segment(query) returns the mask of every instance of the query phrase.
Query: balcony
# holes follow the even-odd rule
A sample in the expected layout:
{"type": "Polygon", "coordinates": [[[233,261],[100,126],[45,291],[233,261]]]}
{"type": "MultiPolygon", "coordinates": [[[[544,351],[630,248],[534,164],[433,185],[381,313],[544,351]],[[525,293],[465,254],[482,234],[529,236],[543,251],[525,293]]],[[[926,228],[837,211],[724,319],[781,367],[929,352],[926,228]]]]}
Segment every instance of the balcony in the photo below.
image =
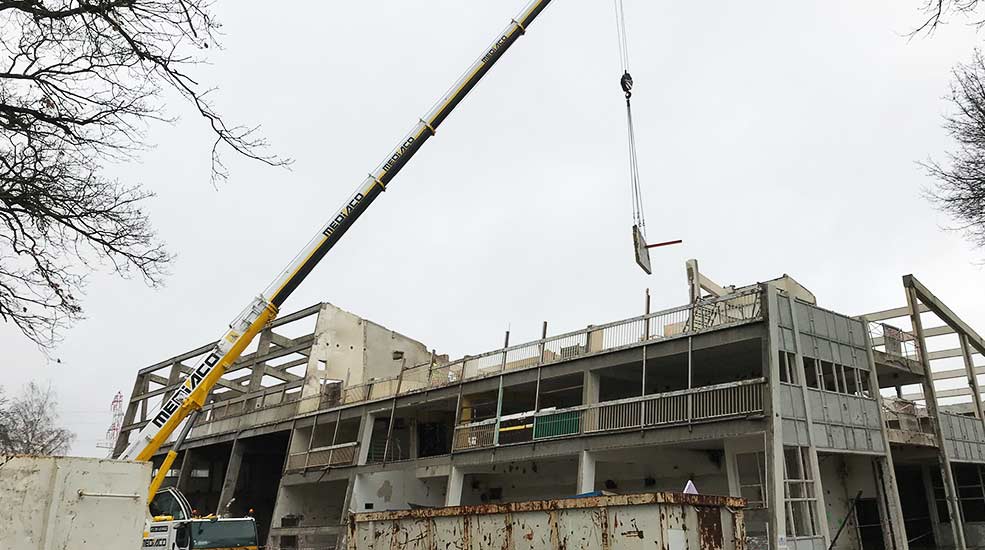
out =
{"type": "Polygon", "coordinates": [[[515,414],[457,426],[454,433],[453,450],[460,451],[487,448],[499,445],[514,444],[551,439],[613,433],[629,430],[651,429],[762,415],[766,381],[759,379],[716,385],[567,408],[515,414]]]}
{"type": "Polygon", "coordinates": [[[584,329],[464,358],[444,365],[423,364],[405,369],[400,377],[375,380],[366,384],[351,386],[343,390],[342,403],[352,403],[393,397],[395,393],[403,394],[500,374],[504,372],[552,364],[586,356],[610,352],[680,336],[721,329],[762,319],[761,299],[758,289],[678,307],[642,316],[584,329]]]}
{"type": "Polygon", "coordinates": [[[357,441],[312,449],[307,451],[288,454],[286,470],[290,471],[303,470],[310,468],[337,467],[351,466],[355,463],[356,455],[359,445],[357,441]]]}
{"type": "Polygon", "coordinates": [[[883,415],[886,423],[887,435],[891,443],[936,447],[932,422],[926,409],[911,401],[900,399],[883,397],[883,415]]]}
{"type": "MultiPolygon", "coordinates": [[[[288,420],[302,411],[322,410],[378,400],[497,375],[504,372],[537,367],[615,351],[677,337],[702,333],[762,320],[761,296],[758,290],[750,290],[723,297],[571,332],[463,358],[446,364],[422,364],[407,368],[397,377],[374,380],[368,383],[343,387],[339,384],[324,384],[321,394],[301,398],[301,381],[272,387],[256,394],[211,403],[204,407],[192,433],[193,437],[238,430],[243,425],[255,426],[288,420]]],[[[516,425],[501,425],[513,429],[509,437],[524,437],[525,419],[503,419],[516,425]]],[[[475,434],[461,436],[485,442],[483,423],[475,423],[475,434]]],[[[622,413],[603,411],[598,413],[602,427],[609,421],[606,415],[622,413]]],[[[671,400],[660,402],[653,396],[647,396],[655,402],[647,406],[670,406],[671,400]]],[[[694,409],[691,421],[697,420],[694,409]]],[[[641,407],[638,403],[625,408],[641,407]]]]}

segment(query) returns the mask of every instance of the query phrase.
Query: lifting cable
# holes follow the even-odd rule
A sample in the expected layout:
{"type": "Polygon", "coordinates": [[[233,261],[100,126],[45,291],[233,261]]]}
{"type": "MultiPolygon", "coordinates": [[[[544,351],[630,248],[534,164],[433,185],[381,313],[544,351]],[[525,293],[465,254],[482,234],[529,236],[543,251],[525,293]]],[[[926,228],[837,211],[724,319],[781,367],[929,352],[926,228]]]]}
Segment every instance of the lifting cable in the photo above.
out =
{"type": "Polygon", "coordinates": [[[625,97],[627,117],[630,179],[631,187],[633,218],[633,240],[637,264],[648,274],[652,273],[648,249],[683,243],[681,239],[671,240],[647,245],[645,231],[645,220],[639,174],[638,160],[631,100],[634,82],[629,70],[629,60],[628,43],[623,0],[614,0],[621,70],[620,85],[625,97]]]}
{"type": "Polygon", "coordinates": [[[631,103],[633,80],[629,70],[629,62],[628,41],[625,20],[625,13],[622,0],[614,0],[617,34],[619,45],[620,66],[622,71],[620,79],[620,85],[625,95],[628,129],[629,164],[633,215],[633,224],[638,227],[641,234],[645,237],[645,219],[643,211],[642,196],[640,184],[634,126],[631,103]]]}

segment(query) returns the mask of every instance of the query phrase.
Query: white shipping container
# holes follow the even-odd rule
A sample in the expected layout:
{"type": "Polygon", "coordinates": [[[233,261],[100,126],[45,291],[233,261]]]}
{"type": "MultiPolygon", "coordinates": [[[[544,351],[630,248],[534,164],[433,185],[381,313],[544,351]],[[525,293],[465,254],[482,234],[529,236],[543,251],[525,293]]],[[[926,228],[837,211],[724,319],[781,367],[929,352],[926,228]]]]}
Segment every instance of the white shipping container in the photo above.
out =
{"type": "Polygon", "coordinates": [[[151,474],[151,463],[72,457],[0,457],[0,550],[135,550],[141,547],[147,512],[147,495],[151,474]]]}

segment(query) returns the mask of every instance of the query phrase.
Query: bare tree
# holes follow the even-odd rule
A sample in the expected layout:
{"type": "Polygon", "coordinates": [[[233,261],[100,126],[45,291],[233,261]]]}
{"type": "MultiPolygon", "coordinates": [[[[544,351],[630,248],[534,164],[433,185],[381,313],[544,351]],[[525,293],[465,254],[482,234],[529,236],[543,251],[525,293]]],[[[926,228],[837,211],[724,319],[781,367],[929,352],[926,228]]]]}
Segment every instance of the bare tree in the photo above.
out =
{"type": "Polygon", "coordinates": [[[58,426],[57,401],[54,390],[49,386],[42,387],[32,381],[26,386],[21,394],[5,403],[0,402],[0,455],[28,454],[33,455],[61,455],[67,453],[76,436],[70,431],[58,426]]]}
{"type": "Polygon", "coordinates": [[[962,230],[970,241],[977,247],[985,247],[985,62],[980,51],[976,50],[970,63],[957,65],[953,71],[950,102],[955,111],[945,117],[945,128],[956,143],[956,149],[948,154],[948,161],[943,164],[933,159],[922,164],[935,179],[937,184],[927,193],[930,200],[941,210],[957,221],[957,229],[962,230]]]}
{"type": "MultiPolygon", "coordinates": [[[[935,185],[926,191],[926,196],[940,210],[956,221],[954,229],[962,231],[970,242],[977,247],[985,247],[985,61],[980,50],[976,49],[969,62],[958,64],[953,68],[950,95],[951,113],[944,117],[944,127],[956,143],[956,148],[947,154],[946,161],[930,160],[920,163],[936,181],[935,185]]],[[[985,14],[981,13],[981,0],[926,0],[923,7],[925,18],[910,34],[911,38],[921,34],[931,35],[953,15],[980,29],[985,25],[985,14]]]]}
{"type": "Polygon", "coordinates": [[[227,124],[209,100],[209,92],[189,75],[189,69],[201,62],[204,49],[215,46],[219,26],[210,13],[211,0],[0,0],[0,319],[14,323],[28,337],[44,347],[55,343],[62,329],[82,315],[80,298],[87,273],[105,264],[124,277],[136,275],[152,286],[160,283],[171,257],[155,234],[141,204],[152,195],[133,182],[119,182],[104,175],[104,164],[128,160],[147,147],[145,131],[150,122],[174,120],[164,110],[164,92],[175,89],[205,120],[215,139],[211,151],[213,183],[228,176],[220,155],[224,148],[270,165],[284,166],[290,161],[266,153],[266,143],[255,128],[227,124]]]}
{"type": "Polygon", "coordinates": [[[985,25],[985,18],[978,14],[977,10],[980,4],[980,0],[926,0],[922,9],[926,19],[910,33],[911,37],[921,34],[932,34],[941,25],[947,23],[947,19],[952,13],[979,27],[985,25]]]}

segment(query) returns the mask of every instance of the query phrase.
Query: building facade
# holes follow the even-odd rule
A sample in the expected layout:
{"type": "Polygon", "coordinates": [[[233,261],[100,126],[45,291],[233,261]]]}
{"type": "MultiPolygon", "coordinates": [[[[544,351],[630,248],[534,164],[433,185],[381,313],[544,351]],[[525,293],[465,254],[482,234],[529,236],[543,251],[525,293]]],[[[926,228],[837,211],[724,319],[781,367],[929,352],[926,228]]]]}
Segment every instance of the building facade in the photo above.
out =
{"type": "MultiPolygon", "coordinates": [[[[813,294],[788,276],[748,286],[724,288],[700,273],[694,260],[687,263],[690,302],[681,306],[549,337],[514,345],[452,361],[421,343],[325,303],[277,319],[225,376],[192,430],[167,482],[181,489],[201,513],[253,514],[269,548],[334,548],[343,535],[347,511],[381,511],[565,497],[597,491],[616,493],[681,491],[690,481],[700,493],[739,496],[749,500],[745,515],[750,549],[963,548],[985,545],[985,429],[975,356],[985,353],[985,340],[911,275],[902,278],[906,306],[854,317],[820,308],[813,294]]],[[[208,345],[140,370],[127,409],[116,452],[146,423],[150,408],[171,390],[208,345]]]]}

